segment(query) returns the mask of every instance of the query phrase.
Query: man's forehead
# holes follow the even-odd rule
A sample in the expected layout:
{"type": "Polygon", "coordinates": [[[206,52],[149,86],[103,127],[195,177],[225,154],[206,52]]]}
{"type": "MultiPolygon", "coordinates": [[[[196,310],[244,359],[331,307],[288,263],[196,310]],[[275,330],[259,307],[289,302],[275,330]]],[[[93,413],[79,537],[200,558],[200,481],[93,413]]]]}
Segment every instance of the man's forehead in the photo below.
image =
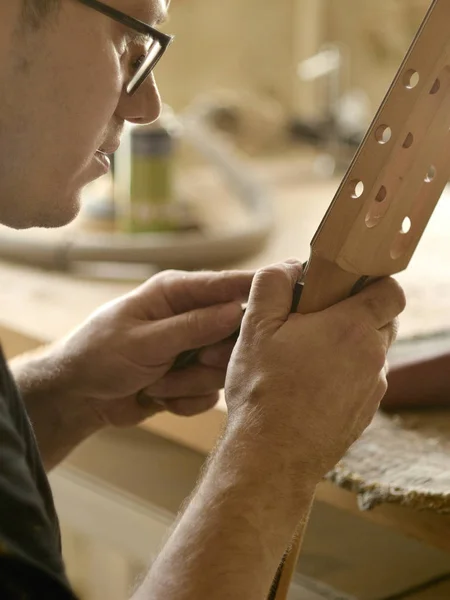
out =
{"type": "Polygon", "coordinates": [[[171,0],[122,0],[123,10],[127,14],[144,22],[151,23],[162,23],[167,17],[167,10],[171,0]]]}

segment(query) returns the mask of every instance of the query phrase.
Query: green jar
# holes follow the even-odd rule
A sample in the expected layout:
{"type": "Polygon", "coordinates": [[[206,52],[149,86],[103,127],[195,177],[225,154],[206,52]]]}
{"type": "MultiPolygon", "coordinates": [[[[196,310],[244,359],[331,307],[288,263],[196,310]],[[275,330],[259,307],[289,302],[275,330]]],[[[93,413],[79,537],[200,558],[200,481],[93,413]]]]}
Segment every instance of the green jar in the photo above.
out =
{"type": "Polygon", "coordinates": [[[133,128],[131,132],[130,149],[130,192],[128,218],[128,230],[132,232],[169,231],[176,228],[172,215],[175,201],[174,183],[175,141],[169,130],[158,120],[155,124],[133,128]]]}

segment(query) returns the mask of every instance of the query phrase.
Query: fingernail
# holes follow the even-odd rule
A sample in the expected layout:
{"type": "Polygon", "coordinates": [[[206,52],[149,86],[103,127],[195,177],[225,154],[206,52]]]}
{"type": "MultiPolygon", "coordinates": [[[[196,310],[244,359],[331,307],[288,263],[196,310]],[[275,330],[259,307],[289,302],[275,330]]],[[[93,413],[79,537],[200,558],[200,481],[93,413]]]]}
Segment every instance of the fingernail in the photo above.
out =
{"type": "Polygon", "coordinates": [[[218,311],[218,318],[226,325],[236,325],[242,320],[243,314],[243,310],[241,305],[237,303],[232,303],[221,306],[218,311]]]}
{"type": "Polygon", "coordinates": [[[137,400],[140,406],[144,408],[150,408],[153,404],[165,408],[165,403],[163,399],[157,398],[148,394],[147,395],[143,389],[137,396],[137,400]]]}
{"type": "Polygon", "coordinates": [[[162,399],[161,398],[153,397],[153,402],[158,405],[164,407],[166,407],[166,402],[162,399]]]}
{"type": "Polygon", "coordinates": [[[286,264],[301,265],[302,263],[299,259],[295,258],[290,258],[284,261],[285,263],[286,264]]]}

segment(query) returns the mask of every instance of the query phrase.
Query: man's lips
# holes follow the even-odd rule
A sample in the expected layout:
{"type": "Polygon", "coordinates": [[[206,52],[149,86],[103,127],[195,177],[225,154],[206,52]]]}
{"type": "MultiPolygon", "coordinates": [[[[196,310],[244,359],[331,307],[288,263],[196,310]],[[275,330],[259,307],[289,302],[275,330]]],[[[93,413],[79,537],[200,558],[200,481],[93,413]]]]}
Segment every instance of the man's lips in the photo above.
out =
{"type": "Polygon", "coordinates": [[[105,153],[100,151],[96,151],[95,154],[96,159],[99,161],[106,170],[109,170],[111,163],[109,156],[105,153]]]}
{"type": "Polygon", "coordinates": [[[117,145],[109,147],[103,147],[97,150],[97,153],[108,156],[114,154],[118,149],[120,144],[117,144],[117,145]]]}

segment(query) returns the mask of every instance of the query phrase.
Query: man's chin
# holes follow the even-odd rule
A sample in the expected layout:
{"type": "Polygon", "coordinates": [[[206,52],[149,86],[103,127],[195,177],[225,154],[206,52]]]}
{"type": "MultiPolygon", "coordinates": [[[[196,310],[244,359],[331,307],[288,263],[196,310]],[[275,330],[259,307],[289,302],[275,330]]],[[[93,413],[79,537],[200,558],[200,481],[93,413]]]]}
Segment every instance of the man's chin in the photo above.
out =
{"type": "Polygon", "coordinates": [[[16,217],[6,217],[0,218],[0,225],[2,225],[17,230],[26,230],[34,228],[51,229],[60,228],[68,225],[75,220],[79,213],[79,208],[70,212],[61,212],[57,211],[48,214],[24,215],[16,217]]]}

